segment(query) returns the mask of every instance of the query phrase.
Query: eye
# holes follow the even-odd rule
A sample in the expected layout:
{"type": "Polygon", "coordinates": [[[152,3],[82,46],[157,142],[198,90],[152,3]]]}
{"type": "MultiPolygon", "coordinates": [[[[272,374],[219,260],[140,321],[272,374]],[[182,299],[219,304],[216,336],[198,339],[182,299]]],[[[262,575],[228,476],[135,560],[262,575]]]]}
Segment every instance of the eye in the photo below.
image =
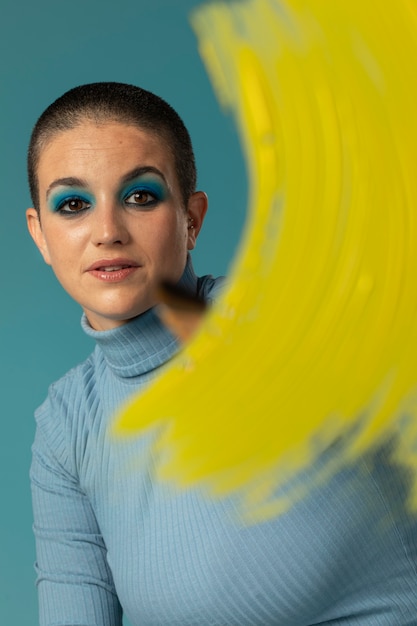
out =
{"type": "Polygon", "coordinates": [[[74,196],[72,197],[68,197],[61,200],[56,207],[56,211],[62,214],[76,214],[81,212],[91,207],[91,203],[78,196],[74,196]]]}
{"type": "Polygon", "coordinates": [[[155,205],[160,199],[153,193],[147,190],[143,189],[136,189],[128,195],[125,199],[126,204],[135,206],[146,207],[150,207],[155,205]]]}

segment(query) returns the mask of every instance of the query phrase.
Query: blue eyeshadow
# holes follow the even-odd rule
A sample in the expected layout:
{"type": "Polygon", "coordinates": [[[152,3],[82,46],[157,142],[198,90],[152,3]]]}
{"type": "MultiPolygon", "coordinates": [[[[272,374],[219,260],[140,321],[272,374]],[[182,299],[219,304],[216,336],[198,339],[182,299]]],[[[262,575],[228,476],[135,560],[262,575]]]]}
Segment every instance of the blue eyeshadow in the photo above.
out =
{"type": "Polygon", "coordinates": [[[70,200],[74,198],[78,198],[84,201],[89,204],[93,204],[93,197],[84,190],[78,189],[73,187],[54,193],[48,200],[48,205],[51,211],[54,212],[58,211],[60,206],[62,206],[65,202],[70,200]]]}
{"type": "Polygon", "coordinates": [[[148,192],[155,196],[158,200],[163,200],[167,197],[167,192],[166,188],[164,184],[158,180],[151,178],[141,177],[129,184],[127,187],[123,189],[122,193],[123,199],[129,196],[134,192],[139,190],[148,192]]]}

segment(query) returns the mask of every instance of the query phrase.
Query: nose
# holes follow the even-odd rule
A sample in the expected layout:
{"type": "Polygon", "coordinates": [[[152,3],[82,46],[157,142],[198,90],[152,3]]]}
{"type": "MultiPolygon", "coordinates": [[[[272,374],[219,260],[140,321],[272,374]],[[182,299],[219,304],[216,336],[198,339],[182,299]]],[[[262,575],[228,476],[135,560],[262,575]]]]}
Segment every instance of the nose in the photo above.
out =
{"type": "Polygon", "coordinates": [[[127,243],[129,238],[129,233],[127,227],[123,210],[120,206],[103,204],[95,208],[92,229],[92,241],[94,245],[99,246],[112,245],[116,244],[123,245],[127,243]]]}

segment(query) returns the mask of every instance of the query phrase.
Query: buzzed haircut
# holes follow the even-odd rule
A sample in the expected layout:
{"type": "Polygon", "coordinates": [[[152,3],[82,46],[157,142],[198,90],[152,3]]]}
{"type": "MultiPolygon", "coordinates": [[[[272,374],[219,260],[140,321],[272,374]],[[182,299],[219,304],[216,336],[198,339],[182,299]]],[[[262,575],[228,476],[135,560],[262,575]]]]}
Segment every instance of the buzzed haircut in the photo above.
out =
{"type": "Polygon", "coordinates": [[[41,115],[34,126],[29,143],[27,162],[29,186],[33,204],[39,214],[39,195],[37,171],[41,154],[47,144],[56,134],[76,127],[85,121],[100,124],[113,121],[128,124],[153,133],[166,141],[166,146],[173,158],[184,207],[195,190],[197,174],[193,149],[190,136],[181,118],[167,102],[153,93],[134,85],[115,82],[98,82],[78,86],[66,92],[51,104],[41,115]]]}

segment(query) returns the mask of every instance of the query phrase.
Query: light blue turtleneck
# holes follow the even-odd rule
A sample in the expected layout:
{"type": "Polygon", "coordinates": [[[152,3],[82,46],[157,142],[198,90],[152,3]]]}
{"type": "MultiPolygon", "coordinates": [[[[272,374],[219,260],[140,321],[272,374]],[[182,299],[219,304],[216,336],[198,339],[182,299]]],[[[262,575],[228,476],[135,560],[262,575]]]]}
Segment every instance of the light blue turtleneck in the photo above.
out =
{"type": "MultiPolygon", "coordinates": [[[[405,471],[388,463],[388,445],[340,473],[324,486],[314,490],[286,514],[265,523],[247,526],[240,522],[235,499],[212,501],[200,490],[177,492],[155,480],[158,458],[151,450],[154,430],[132,440],[117,442],[109,436],[107,427],[115,409],[153,376],[155,371],[177,351],[177,343],[151,310],[118,329],[104,332],[92,331],[84,317],[83,328],[98,343],[92,355],[51,387],[46,401],[36,412],[37,432],[33,450],[32,478],[41,626],[121,626],[122,606],[133,626],[254,626],[261,625],[302,626],[321,624],[352,626],[403,626],[417,624],[417,517],[406,511],[407,479],[405,471]]],[[[207,298],[213,295],[220,282],[208,277],[197,279],[189,262],[181,282],[207,298]]],[[[199,406],[194,411],[199,420],[199,406]]]]}

